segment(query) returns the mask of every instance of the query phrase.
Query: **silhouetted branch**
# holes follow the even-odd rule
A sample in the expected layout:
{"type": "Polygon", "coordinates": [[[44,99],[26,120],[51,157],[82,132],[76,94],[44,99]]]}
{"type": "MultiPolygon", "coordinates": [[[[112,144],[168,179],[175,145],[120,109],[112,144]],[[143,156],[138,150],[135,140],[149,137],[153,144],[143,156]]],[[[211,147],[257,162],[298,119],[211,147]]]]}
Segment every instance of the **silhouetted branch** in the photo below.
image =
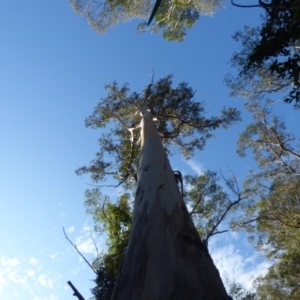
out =
{"type": "Polygon", "coordinates": [[[251,8],[260,7],[264,8],[263,7],[261,4],[251,5],[242,5],[234,3],[233,0],[231,0],[231,4],[236,7],[243,8],[251,8]]]}
{"type": "Polygon", "coordinates": [[[291,5],[290,2],[283,3],[279,4],[267,3],[261,0],[258,0],[258,4],[250,5],[243,5],[234,3],[233,0],[231,0],[231,4],[236,7],[243,8],[257,8],[255,7],[266,9],[266,10],[271,9],[279,9],[283,10],[288,9],[295,9],[296,7],[296,5],[291,5]]]}
{"type": "Polygon", "coordinates": [[[203,193],[200,193],[199,197],[197,202],[190,213],[190,215],[194,214],[195,213],[199,213],[199,211],[196,211],[196,209],[198,206],[203,200],[203,193]]]}
{"type": "Polygon", "coordinates": [[[66,282],[69,284],[73,291],[74,292],[73,295],[74,296],[78,297],[78,300],[85,300],[84,298],[75,287],[72,283],[71,281],[66,282]]]}
{"type": "Polygon", "coordinates": [[[229,230],[217,231],[217,229],[220,224],[225,218],[231,209],[235,206],[236,206],[245,199],[247,199],[247,195],[243,196],[239,189],[239,188],[236,177],[232,171],[232,178],[230,182],[230,180],[225,178],[221,171],[221,175],[227,186],[237,197],[238,198],[234,201],[230,201],[230,203],[224,210],[221,215],[205,238],[204,241],[207,245],[210,237],[217,234],[226,232],[229,230]]]}

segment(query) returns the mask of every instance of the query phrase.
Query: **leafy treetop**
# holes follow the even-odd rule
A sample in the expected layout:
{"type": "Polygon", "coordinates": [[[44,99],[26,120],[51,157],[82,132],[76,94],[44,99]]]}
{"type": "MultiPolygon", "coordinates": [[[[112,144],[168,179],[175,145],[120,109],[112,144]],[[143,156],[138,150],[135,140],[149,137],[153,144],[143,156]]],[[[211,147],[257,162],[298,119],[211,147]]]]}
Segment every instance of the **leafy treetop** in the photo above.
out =
{"type": "Polygon", "coordinates": [[[262,25],[256,28],[245,27],[244,32],[240,31],[236,34],[234,38],[242,42],[242,50],[238,53],[233,54],[232,64],[238,68],[239,75],[234,78],[229,78],[229,82],[234,91],[241,93],[254,94],[251,90],[251,86],[255,86],[254,93],[260,95],[267,92],[288,91],[285,98],[286,102],[290,103],[294,101],[297,103],[300,99],[299,65],[300,61],[299,43],[300,39],[300,2],[296,0],[289,1],[283,0],[274,0],[266,2],[259,0],[259,5],[253,5],[263,7],[265,13],[262,19],[262,25]]]}
{"type": "Polygon", "coordinates": [[[287,127],[283,119],[275,115],[272,111],[273,101],[267,101],[263,106],[260,100],[248,102],[247,107],[254,117],[253,121],[240,136],[238,143],[238,153],[243,156],[247,154],[247,150],[252,150],[258,166],[257,170],[250,170],[248,177],[244,184],[244,189],[243,193],[247,195],[247,200],[242,202],[243,213],[231,224],[234,229],[245,229],[250,233],[249,240],[255,243],[257,249],[266,255],[273,263],[265,276],[258,278],[256,282],[257,293],[258,299],[299,299],[300,295],[299,277],[300,273],[300,258],[299,254],[300,232],[300,200],[299,196],[300,180],[300,149],[299,136],[294,135],[287,127]]]}
{"type": "Polygon", "coordinates": [[[240,120],[240,113],[234,108],[223,108],[219,117],[207,117],[203,103],[194,100],[195,92],[184,81],[175,88],[172,87],[172,76],[168,75],[154,83],[149,84],[141,93],[130,92],[127,83],[120,87],[116,82],[106,85],[107,96],[101,99],[99,103],[95,108],[93,114],[86,119],[86,126],[96,129],[103,128],[102,134],[99,139],[100,149],[96,154],[96,158],[92,160],[89,166],[83,166],[75,172],[80,175],[88,173],[95,183],[111,178],[117,181],[117,185],[123,183],[127,188],[131,186],[137,172],[140,147],[140,133],[138,129],[140,121],[139,107],[146,105],[157,120],[157,129],[168,154],[171,154],[171,146],[177,146],[185,158],[190,158],[196,150],[203,150],[207,139],[213,137],[212,131],[220,127],[227,128],[236,121],[240,120]]]}
{"type": "MultiPolygon", "coordinates": [[[[155,14],[155,20],[154,24],[150,26],[150,30],[155,33],[162,33],[163,37],[171,41],[181,41],[185,38],[186,30],[193,26],[199,18],[200,15],[212,15],[214,12],[222,7],[225,1],[221,0],[163,0],[160,4],[155,14]]],[[[91,27],[101,34],[106,33],[109,28],[114,27],[120,22],[124,22],[136,18],[145,20],[149,18],[152,8],[152,0],[138,0],[134,1],[130,0],[104,0],[100,1],[92,0],[69,0],[75,12],[86,17],[91,27]]],[[[147,30],[147,21],[142,21],[138,26],[138,31],[143,32],[147,30]]]]}

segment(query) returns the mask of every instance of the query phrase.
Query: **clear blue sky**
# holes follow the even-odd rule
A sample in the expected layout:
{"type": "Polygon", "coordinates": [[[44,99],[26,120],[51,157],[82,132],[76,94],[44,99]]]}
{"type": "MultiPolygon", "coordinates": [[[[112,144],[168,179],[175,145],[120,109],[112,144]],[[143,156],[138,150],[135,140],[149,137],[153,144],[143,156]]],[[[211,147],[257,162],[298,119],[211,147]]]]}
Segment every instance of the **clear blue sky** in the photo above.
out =
{"type": "MultiPolygon", "coordinates": [[[[62,227],[67,229],[70,236],[88,258],[92,259],[94,254],[88,231],[92,224],[83,207],[83,195],[90,179],[75,176],[74,170],[90,161],[97,150],[97,139],[99,132],[84,128],[84,118],[91,113],[99,98],[105,95],[103,85],[115,80],[121,83],[128,82],[132,90],[141,91],[150,81],[150,75],[154,66],[156,80],[170,73],[174,73],[174,82],[187,81],[197,91],[196,98],[205,102],[209,114],[217,114],[223,106],[235,106],[242,109],[242,101],[228,98],[228,91],[223,82],[224,75],[230,71],[228,63],[231,53],[239,48],[232,40],[231,35],[245,24],[252,25],[258,22],[259,9],[245,10],[229,7],[220,11],[212,18],[203,17],[193,29],[188,32],[186,40],[182,43],[169,43],[160,36],[147,33],[140,36],[136,31],[136,22],[121,24],[103,36],[97,35],[88,25],[86,20],[74,14],[67,0],[42,1],[38,0],[3,1],[0,11],[0,71],[0,199],[1,203],[0,218],[0,300],[65,299],[75,299],[66,282],[70,279],[86,299],[91,295],[89,290],[93,285],[93,273],[64,238],[62,227]]],[[[250,159],[239,159],[235,153],[235,144],[238,134],[249,120],[249,116],[243,111],[244,122],[237,124],[227,131],[221,130],[216,131],[216,139],[209,142],[205,151],[198,153],[184,172],[197,168],[219,170],[228,166],[242,179],[251,163],[250,159]]],[[[267,266],[256,264],[258,257],[246,243],[245,239],[232,235],[223,236],[221,247],[217,237],[212,245],[215,261],[220,269],[228,270],[229,278],[241,278],[245,283],[267,266]]]]}

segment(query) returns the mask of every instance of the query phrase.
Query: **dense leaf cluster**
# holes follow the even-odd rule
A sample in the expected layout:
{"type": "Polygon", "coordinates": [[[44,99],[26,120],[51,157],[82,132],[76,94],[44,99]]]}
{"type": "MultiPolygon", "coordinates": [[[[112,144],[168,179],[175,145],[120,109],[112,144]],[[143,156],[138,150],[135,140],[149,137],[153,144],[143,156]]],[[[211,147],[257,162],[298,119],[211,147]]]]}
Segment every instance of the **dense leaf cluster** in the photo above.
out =
{"type": "Polygon", "coordinates": [[[275,103],[267,102],[264,107],[261,103],[252,101],[247,107],[252,113],[254,120],[240,136],[238,144],[238,153],[243,156],[247,154],[247,150],[252,150],[259,169],[250,171],[244,187],[248,199],[242,203],[244,214],[231,225],[235,228],[245,228],[250,234],[249,239],[256,244],[256,249],[263,252],[273,263],[266,276],[257,279],[256,286],[259,299],[299,299],[300,295],[299,277],[300,273],[300,254],[299,250],[300,238],[300,200],[299,196],[300,186],[300,142],[298,137],[290,132],[282,119],[273,114],[269,106],[275,103]]]}
{"type": "Polygon", "coordinates": [[[126,252],[131,226],[131,219],[132,214],[129,201],[130,198],[128,194],[123,194],[116,203],[112,203],[108,196],[103,196],[98,188],[95,189],[87,190],[85,194],[85,204],[87,212],[92,215],[95,223],[94,229],[97,234],[101,234],[105,233],[107,238],[107,251],[103,253],[99,253],[93,263],[93,267],[96,271],[97,275],[95,282],[96,286],[91,290],[96,299],[110,299],[117,279],[118,273],[126,252]]]}
{"type": "Polygon", "coordinates": [[[244,93],[256,96],[271,92],[288,91],[285,97],[285,101],[289,103],[293,101],[297,103],[300,99],[299,65],[300,61],[299,43],[300,37],[300,2],[297,0],[288,1],[284,0],[274,0],[267,3],[260,1],[258,6],[263,7],[265,13],[263,17],[261,26],[254,28],[245,27],[244,31],[240,31],[233,37],[241,42],[242,46],[241,51],[233,55],[232,64],[239,70],[239,77],[228,77],[227,81],[235,93],[242,95],[244,93]]]}
{"type": "Polygon", "coordinates": [[[101,99],[99,103],[95,108],[93,114],[86,119],[86,126],[95,129],[102,129],[102,133],[99,139],[99,150],[96,154],[96,158],[91,161],[90,165],[79,168],[77,174],[89,174],[95,183],[111,178],[115,180],[116,184],[122,184],[126,187],[132,187],[132,181],[136,176],[141,143],[139,125],[141,117],[139,113],[139,107],[145,105],[150,109],[152,114],[157,120],[157,129],[168,154],[170,154],[172,146],[178,147],[185,158],[190,158],[195,151],[204,149],[206,140],[213,137],[212,131],[220,127],[227,128],[232,124],[240,119],[240,113],[234,108],[222,109],[219,117],[207,117],[205,110],[204,103],[196,101],[194,97],[195,92],[184,82],[179,84],[176,88],[172,87],[172,76],[168,75],[154,83],[149,84],[142,93],[130,92],[128,85],[120,86],[115,82],[105,87],[108,92],[107,96],[101,99]]]}
{"type": "Polygon", "coordinates": [[[128,21],[135,18],[145,20],[139,23],[138,28],[138,32],[144,32],[150,30],[155,33],[161,33],[163,37],[170,41],[183,41],[187,29],[191,28],[198,20],[201,15],[211,15],[217,10],[221,8],[225,0],[165,0],[161,2],[155,15],[155,21],[149,28],[146,21],[149,17],[153,6],[153,1],[149,0],[138,0],[134,1],[130,0],[104,0],[100,1],[92,0],[69,0],[75,12],[86,17],[91,27],[101,34],[106,33],[108,29],[115,26],[120,22],[128,21]]]}

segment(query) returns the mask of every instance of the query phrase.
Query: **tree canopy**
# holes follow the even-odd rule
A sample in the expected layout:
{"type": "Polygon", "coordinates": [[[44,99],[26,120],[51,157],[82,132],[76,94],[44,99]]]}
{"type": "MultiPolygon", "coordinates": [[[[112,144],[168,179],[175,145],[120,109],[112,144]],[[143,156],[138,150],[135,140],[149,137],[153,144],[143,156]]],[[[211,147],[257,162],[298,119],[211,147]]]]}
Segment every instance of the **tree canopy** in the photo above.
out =
{"type": "Polygon", "coordinates": [[[97,276],[95,281],[96,285],[92,290],[95,299],[111,299],[112,293],[117,279],[119,268],[124,258],[130,234],[132,222],[132,212],[130,206],[130,198],[129,194],[122,194],[118,200],[113,203],[107,195],[102,195],[98,188],[90,189],[85,191],[85,204],[87,213],[93,217],[95,223],[94,230],[96,234],[105,234],[106,236],[107,251],[102,253],[98,253],[92,264],[94,269],[96,270],[97,276]]]}
{"type": "Polygon", "coordinates": [[[268,258],[273,259],[274,263],[270,268],[266,276],[256,279],[257,295],[262,299],[299,299],[300,295],[300,287],[299,283],[300,269],[300,257],[299,253],[300,233],[300,202],[299,198],[300,178],[293,179],[287,178],[284,180],[275,180],[269,190],[269,194],[260,201],[257,205],[258,213],[256,219],[255,231],[258,233],[257,248],[262,251],[268,258]]]}
{"type": "Polygon", "coordinates": [[[96,154],[96,158],[92,160],[89,166],[84,166],[76,170],[77,175],[89,174],[95,183],[102,182],[109,178],[114,180],[115,185],[124,184],[124,187],[132,187],[132,181],[136,178],[141,139],[140,134],[137,130],[140,122],[140,116],[138,112],[138,107],[145,104],[157,120],[156,125],[164,146],[168,154],[172,153],[171,146],[178,147],[184,158],[190,158],[195,151],[204,149],[206,140],[213,137],[212,131],[220,127],[227,128],[232,124],[240,119],[240,113],[234,108],[223,108],[218,117],[208,117],[205,112],[204,103],[194,100],[195,91],[184,82],[180,83],[177,88],[172,87],[172,75],[169,75],[155,82],[151,82],[141,93],[130,92],[128,84],[120,86],[115,82],[104,87],[108,92],[106,97],[101,99],[94,111],[86,120],[86,126],[95,129],[110,129],[103,132],[99,140],[99,150],[96,154]]]}
{"type": "Polygon", "coordinates": [[[227,81],[235,93],[242,95],[260,96],[264,94],[281,91],[285,93],[285,101],[289,103],[295,101],[296,105],[300,99],[299,66],[300,59],[299,52],[299,47],[300,31],[299,27],[300,17],[300,6],[299,1],[295,0],[291,1],[281,0],[266,1],[268,2],[260,1],[257,6],[264,8],[264,14],[262,17],[262,24],[255,28],[245,27],[243,31],[238,31],[233,38],[240,41],[242,47],[241,51],[234,54],[232,58],[232,66],[236,67],[238,71],[238,76],[227,77],[227,81]]]}
{"type": "Polygon", "coordinates": [[[155,33],[161,33],[166,40],[175,41],[183,41],[187,29],[191,28],[198,20],[201,15],[211,15],[223,6],[224,0],[204,0],[180,1],[166,0],[161,2],[154,16],[155,22],[148,28],[146,20],[150,17],[151,12],[153,8],[153,1],[149,0],[140,0],[136,1],[124,0],[109,1],[81,0],[69,0],[75,12],[86,17],[91,27],[101,34],[106,33],[108,29],[114,27],[120,22],[125,22],[134,19],[140,19],[145,21],[140,22],[138,26],[139,32],[143,32],[149,29],[155,33]]]}
{"type": "Polygon", "coordinates": [[[266,275],[257,279],[256,284],[256,291],[259,299],[298,299],[300,295],[299,277],[300,273],[299,263],[300,259],[299,253],[300,233],[300,204],[299,200],[300,178],[300,150],[299,138],[288,129],[283,119],[274,114],[271,109],[275,102],[269,101],[263,105],[260,101],[251,101],[247,106],[255,119],[240,136],[238,144],[238,153],[243,156],[252,150],[258,168],[250,171],[244,185],[244,191],[247,195],[247,200],[242,202],[243,212],[232,224],[233,228],[239,229],[244,228],[250,233],[249,240],[255,244],[257,250],[261,251],[272,263],[266,275]]]}

